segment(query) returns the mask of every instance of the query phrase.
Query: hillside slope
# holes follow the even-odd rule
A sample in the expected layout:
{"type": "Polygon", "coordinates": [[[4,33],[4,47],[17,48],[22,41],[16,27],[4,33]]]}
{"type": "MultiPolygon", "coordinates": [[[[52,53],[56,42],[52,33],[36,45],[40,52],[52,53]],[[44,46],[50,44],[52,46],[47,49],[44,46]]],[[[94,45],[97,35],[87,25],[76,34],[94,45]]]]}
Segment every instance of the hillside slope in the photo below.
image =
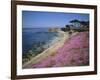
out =
{"type": "Polygon", "coordinates": [[[61,47],[56,48],[57,46],[57,45],[51,49],[50,49],[51,51],[49,56],[49,54],[45,54],[47,55],[44,59],[43,57],[42,59],[43,55],[38,58],[37,61],[40,57],[41,60],[36,62],[37,63],[32,63],[32,62],[30,63],[29,68],[37,68],[52,67],[57,67],[72,66],[79,66],[83,65],[81,66],[89,65],[89,37],[88,32],[80,32],[70,38],[69,39],[65,39],[65,37],[62,45],[61,43],[61,47]]]}

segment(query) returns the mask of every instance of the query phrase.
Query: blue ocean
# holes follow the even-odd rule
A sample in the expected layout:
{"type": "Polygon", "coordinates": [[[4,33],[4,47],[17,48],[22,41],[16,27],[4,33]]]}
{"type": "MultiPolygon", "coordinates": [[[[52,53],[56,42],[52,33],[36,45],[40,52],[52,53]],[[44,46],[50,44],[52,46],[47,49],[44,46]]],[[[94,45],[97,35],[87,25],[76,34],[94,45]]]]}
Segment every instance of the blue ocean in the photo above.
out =
{"type": "Polygon", "coordinates": [[[58,34],[57,32],[50,32],[49,33],[48,28],[23,28],[22,31],[22,47],[23,51],[22,49],[23,53],[24,54],[28,53],[29,50],[33,50],[31,51],[35,52],[39,51],[40,48],[41,50],[43,45],[47,45],[50,41],[51,40],[55,37],[59,35],[58,34]]]}

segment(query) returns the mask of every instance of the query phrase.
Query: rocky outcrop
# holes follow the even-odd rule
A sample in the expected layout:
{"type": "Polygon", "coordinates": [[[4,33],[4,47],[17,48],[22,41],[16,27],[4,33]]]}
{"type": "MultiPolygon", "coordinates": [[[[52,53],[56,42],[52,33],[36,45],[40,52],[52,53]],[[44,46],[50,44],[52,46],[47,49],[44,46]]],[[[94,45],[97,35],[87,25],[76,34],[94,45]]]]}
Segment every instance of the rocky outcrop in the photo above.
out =
{"type": "Polygon", "coordinates": [[[51,32],[56,32],[60,31],[60,28],[49,28],[48,31],[51,32]]]}

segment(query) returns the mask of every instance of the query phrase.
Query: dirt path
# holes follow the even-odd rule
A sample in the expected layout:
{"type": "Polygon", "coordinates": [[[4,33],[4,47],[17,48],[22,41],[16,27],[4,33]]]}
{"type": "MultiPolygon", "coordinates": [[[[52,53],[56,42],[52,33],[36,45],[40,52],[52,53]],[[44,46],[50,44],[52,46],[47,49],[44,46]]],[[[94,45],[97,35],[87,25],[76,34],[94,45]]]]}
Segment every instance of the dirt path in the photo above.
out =
{"type": "Polygon", "coordinates": [[[57,42],[53,45],[38,55],[34,57],[29,61],[23,65],[23,68],[31,68],[32,65],[39,62],[44,59],[51,55],[55,54],[55,51],[57,51],[57,49],[63,46],[65,41],[68,39],[70,39],[68,38],[78,33],[74,33],[70,36],[68,32],[64,33],[66,32],[59,32],[63,34],[63,36],[59,37],[59,41],[57,42]]]}

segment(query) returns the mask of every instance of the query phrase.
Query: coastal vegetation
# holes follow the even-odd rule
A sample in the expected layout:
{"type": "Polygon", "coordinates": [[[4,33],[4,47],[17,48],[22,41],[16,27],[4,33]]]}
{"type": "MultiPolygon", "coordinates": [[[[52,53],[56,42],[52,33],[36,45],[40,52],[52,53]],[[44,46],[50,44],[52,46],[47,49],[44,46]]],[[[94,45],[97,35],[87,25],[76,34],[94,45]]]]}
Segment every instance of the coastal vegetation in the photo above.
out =
{"type": "MultiPolygon", "coordinates": [[[[23,57],[23,62],[22,60],[23,65],[30,61],[31,61],[30,67],[28,63],[26,66],[25,66],[27,69],[27,65],[31,68],[35,68],[39,67],[37,68],[48,67],[53,67],[70,66],[75,66],[88,65],[89,63],[89,53],[88,55],[89,51],[88,52],[89,48],[89,35],[88,37],[89,33],[89,21],[81,21],[76,19],[69,21],[69,24],[65,24],[65,26],[60,28],[56,27],[53,28],[49,28],[48,31],[50,33],[55,33],[56,31],[57,35],[58,36],[56,36],[50,41],[49,39],[48,43],[44,42],[40,42],[42,41],[36,43],[36,41],[29,50],[25,53],[23,53],[22,59],[23,57]],[[36,63],[34,63],[32,59],[35,57],[36,57],[40,54],[44,52],[49,48],[50,48],[54,45],[55,45],[55,43],[61,43],[58,41],[62,40],[64,42],[61,42],[62,46],[59,47],[52,52],[52,55],[49,56],[42,59],[42,57],[40,57],[42,60],[36,63]],[[74,33],[78,33],[76,35],[72,36],[74,33]],[[52,46],[51,44],[52,42],[52,46]],[[62,34],[64,35],[61,35],[62,34]]],[[[48,52],[46,52],[46,55],[48,55],[48,52]]],[[[54,47],[56,47],[59,45],[57,44],[58,45],[54,47]]],[[[49,50],[53,51],[51,49],[49,50]]]]}
{"type": "Polygon", "coordinates": [[[33,68],[37,68],[52,67],[57,67],[72,66],[84,66],[89,65],[89,53],[88,55],[89,51],[88,38],[89,38],[88,36],[88,32],[81,32],[75,35],[69,39],[65,41],[63,46],[57,49],[59,50],[55,51],[55,53],[52,53],[54,54],[47,57],[46,58],[41,60],[41,61],[36,63],[32,65],[31,63],[31,67],[33,68]]]}

